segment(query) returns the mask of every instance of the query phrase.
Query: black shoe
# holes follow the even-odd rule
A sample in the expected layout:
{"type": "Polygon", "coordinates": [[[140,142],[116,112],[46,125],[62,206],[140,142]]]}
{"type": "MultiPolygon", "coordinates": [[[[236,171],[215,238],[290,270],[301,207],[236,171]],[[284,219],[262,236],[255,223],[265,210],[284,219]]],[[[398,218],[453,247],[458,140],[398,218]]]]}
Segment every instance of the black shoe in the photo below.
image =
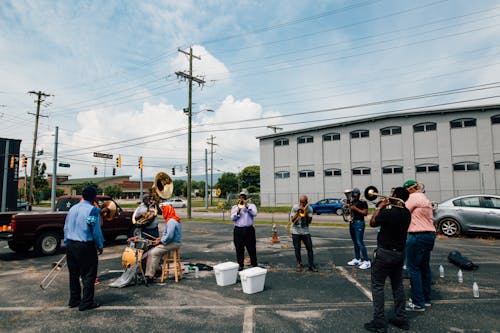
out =
{"type": "Polygon", "coordinates": [[[403,330],[409,330],[409,321],[407,320],[395,318],[390,318],[389,321],[391,324],[403,330]]]}
{"type": "Polygon", "coordinates": [[[372,332],[382,333],[386,333],[387,331],[387,330],[386,326],[385,326],[375,323],[373,320],[369,322],[364,324],[365,329],[372,332]]]}
{"type": "Polygon", "coordinates": [[[310,266],[309,267],[309,271],[316,272],[318,272],[318,268],[314,265],[310,266]]]}
{"type": "Polygon", "coordinates": [[[297,263],[296,268],[296,272],[301,272],[303,271],[303,267],[301,263],[297,263]]]}
{"type": "Polygon", "coordinates": [[[74,308],[79,306],[80,304],[80,302],[70,302],[68,305],[69,308],[74,308]]]}
{"type": "Polygon", "coordinates": [[[79,307],[79,311],[84,311],[94,309],[100,307],[100,304],[94,302],[94,303],[88,306],[84,307],[79,307]]]}

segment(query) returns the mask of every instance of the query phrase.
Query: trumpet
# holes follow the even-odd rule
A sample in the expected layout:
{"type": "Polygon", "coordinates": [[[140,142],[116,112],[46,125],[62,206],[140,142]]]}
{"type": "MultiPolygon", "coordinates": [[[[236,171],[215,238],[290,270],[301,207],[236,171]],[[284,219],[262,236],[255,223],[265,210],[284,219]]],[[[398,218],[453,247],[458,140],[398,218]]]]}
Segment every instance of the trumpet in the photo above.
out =
{"type": "Polygon", "coordinates": [[[238,198],[237,205],[240,210],[241,209],[247,206],[249,199],[247,200],[240,198],[239,200],[238,198]]]}
{"type": "Polygon", "coordinates": [[[377,188],[374,186],[369,186],[364,190],[364,195],[367,200],[372,201],[379,197],[386,199],[393,205],[397,207],[401,208],[405,207],[405,204],[403,200],[399,198],[396,198],[380,194],[378,192],[377,188]]]}
{"type": "Polygon", "coordinates": [[[62,269],[66,264],[66,255],[65,255],[57,262],[53,263],[53,267],[47,275],[40,283],[40,287],[42,290],[46,290],[55,279],[62,270],[62,269]]]}

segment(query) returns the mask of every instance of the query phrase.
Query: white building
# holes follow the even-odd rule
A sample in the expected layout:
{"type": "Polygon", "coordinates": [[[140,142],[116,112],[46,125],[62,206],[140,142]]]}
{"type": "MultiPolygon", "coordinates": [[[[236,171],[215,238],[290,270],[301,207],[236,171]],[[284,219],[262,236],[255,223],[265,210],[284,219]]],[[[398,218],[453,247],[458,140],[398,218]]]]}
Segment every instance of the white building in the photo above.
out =
{"type": "Polygon", "coordinates": [[[484,106],[424,111],[420,112],[390,114],[257,137],[260,141],[261,202],[262,206],[283,206],[297,202],[300,194],[308,195],[312,203],[323,198],[344,198],[344,190],[357,187],[363,192],[368,185],[375,185],[380,193],[388,195],[393,187],[400,186],[409,178],[424,183],[427,196],[434,201],[441,201],[458,195],[474,193],[500,194],[500,105],[484,106]]]}

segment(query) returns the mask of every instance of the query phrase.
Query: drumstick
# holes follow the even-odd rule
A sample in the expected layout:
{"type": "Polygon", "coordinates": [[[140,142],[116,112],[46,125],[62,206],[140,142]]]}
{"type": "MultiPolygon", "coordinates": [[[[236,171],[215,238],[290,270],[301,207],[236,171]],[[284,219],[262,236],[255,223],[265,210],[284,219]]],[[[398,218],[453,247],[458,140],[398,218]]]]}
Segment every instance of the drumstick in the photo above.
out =
{"type": "Polygon", "coordinates": [[[148,237],[152,239],[156,239],[157,238],[153,236],[143,231],[142,230],[142,234],[143,234],[148,237]]]}

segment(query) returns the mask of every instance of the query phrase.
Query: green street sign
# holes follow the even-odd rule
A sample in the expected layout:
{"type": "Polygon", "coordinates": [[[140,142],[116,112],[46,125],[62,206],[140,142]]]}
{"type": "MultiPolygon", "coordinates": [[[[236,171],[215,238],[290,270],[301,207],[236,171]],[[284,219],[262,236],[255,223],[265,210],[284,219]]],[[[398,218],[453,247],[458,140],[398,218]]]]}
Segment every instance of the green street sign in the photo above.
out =
{"type": "Polygon", "coordinates": [[[59,163],[58,165],[61,167],[65,167],[69,168],[70,166],[70,164],[66,163],[59,163]]]}

